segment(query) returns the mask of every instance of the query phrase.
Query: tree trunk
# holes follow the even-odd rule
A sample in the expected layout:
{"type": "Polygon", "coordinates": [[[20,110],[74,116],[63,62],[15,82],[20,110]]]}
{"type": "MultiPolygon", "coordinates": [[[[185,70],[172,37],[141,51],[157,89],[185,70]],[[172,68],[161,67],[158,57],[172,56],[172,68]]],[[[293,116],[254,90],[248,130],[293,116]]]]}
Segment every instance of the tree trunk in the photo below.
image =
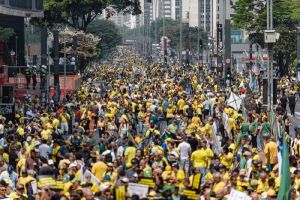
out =
{"type": "Polygon", "coordinates": [[[278,66],[279,66],[279,71],[280,77],[282,77],[286,75],[288,75],[289,69],[288,70],[289,66],[289,58],[287,58],[280,50],[277,54],[276,58],[278,66]]]}

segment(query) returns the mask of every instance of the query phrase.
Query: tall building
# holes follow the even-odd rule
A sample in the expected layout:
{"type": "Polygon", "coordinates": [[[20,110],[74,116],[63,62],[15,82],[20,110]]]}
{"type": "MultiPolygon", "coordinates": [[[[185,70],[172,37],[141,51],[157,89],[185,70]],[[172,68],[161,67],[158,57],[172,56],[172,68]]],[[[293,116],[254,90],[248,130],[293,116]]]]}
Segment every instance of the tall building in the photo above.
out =
{"type": "Polygon", "coordinates": [[[181,4],[182,6],[182,0],[174,0],[172,6],[173,4],[171,11],[171,15],[172,19],[176,20],[180,20],[181,19],[182,9],[181,4]]]}
{"type": "Polygon", "coordinates": [[[21,65],[25,65],[25,60],[32,60],[33,56],[39,60],[40,60],[41,51],[40,38],[41,34],[39,29],[35,26],[29,25],[29,19],[32,17],[43,17],[43,0],[0,0],[0,26],[6,28],[12,28],[16,34],[8,40],[5,44],[0,42],[0,59],[0,63],[4,60],[3,55],[5,55],[5,51],[11,52],[15,52],[16,61],[12,63],[6,63],[4,64],[21,65]],[[26,55],[29,58],[25,59],[26,55]]]}

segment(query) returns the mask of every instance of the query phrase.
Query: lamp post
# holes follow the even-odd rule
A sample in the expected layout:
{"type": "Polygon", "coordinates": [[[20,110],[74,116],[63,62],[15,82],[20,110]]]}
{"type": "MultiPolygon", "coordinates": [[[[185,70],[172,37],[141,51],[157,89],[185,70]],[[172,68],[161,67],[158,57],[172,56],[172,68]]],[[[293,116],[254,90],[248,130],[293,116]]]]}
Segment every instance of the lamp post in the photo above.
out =
{"type": "Polygon", "coordinates": [[[16,48],[15,52],[16,66],[18,66],[18,35],[17,37],[16,35],[15,40],[16,46],[15,44],[16,47],[14,48],[16,48]]]}
{"type": "Polygon", "coordinates": [[[64,99],[66,96],[66,36],[64,36],[64,99]]]}
{"type": "Polygon", "coordinates": [[[273,98],[272,100],[273,94],[273,44],[275,41],[276,34],[274,30],[273,29],[273,0],[267,0],[267,29],[265,32],[265,42],[267,46],[268,53],[267,64],[267,70],[268,90],[268,110],[270,114],[273,108],[273,98]]]}

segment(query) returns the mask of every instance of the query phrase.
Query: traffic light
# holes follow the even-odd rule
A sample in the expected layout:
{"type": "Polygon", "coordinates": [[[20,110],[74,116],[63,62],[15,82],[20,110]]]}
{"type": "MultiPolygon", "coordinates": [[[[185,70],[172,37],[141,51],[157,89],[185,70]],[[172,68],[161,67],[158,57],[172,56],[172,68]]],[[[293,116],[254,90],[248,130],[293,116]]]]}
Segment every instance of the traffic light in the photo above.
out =
{"type": "Polygon", "coordinates": [[[300,72],[300,63],[298,63],[297,66],[297,71],[300,72]]]}
{"type": "Polygon", "coordinates": [[[226,70],[226,76],[227,78],[231,78],[231,70],[232,69],[228,68],[226,70]]]}

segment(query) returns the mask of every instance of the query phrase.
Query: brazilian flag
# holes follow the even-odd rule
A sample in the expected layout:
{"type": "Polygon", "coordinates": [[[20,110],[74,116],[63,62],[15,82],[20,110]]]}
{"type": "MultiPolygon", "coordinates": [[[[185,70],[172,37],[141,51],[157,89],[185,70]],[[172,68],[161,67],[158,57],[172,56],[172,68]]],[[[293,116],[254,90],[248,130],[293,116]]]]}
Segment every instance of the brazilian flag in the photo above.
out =
{"type": "Polygon", "coordinates": [[[282,158],[281,169],[281,175],[280,186],[277,200],[288,200],[289,198],[289,193],[291,185],[291,178],[290,173],[289,158],[288,145],[286,140],[286,136],[284,134],[282,138],[283,142],[282,143],[283,147],[281,153],[282,158]]]}

